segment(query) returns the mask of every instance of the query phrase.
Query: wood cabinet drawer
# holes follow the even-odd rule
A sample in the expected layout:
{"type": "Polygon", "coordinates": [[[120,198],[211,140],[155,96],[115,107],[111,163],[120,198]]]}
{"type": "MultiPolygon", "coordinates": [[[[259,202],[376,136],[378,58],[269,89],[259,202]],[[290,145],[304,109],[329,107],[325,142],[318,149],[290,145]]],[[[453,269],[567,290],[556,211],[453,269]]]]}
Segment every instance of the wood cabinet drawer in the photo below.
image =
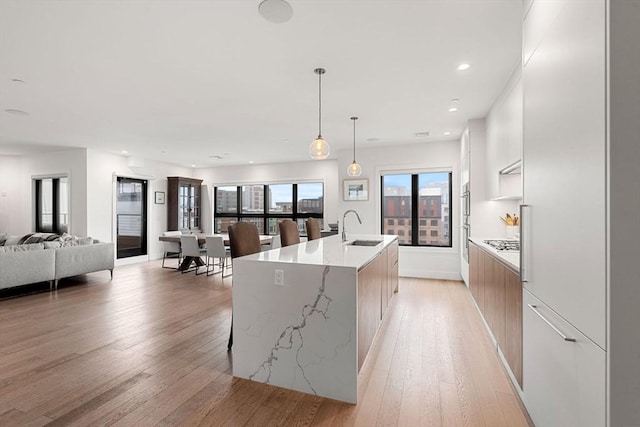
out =
{"type": "Polygon", "coordinates": [[[529,292],[525,290],[523,294],[523,390],[528,410],[536,426],[585,426],[605,426],[605,385],[606,353],[529,292]],[[566,341],[561,334],[576,341],[566,341]]]}

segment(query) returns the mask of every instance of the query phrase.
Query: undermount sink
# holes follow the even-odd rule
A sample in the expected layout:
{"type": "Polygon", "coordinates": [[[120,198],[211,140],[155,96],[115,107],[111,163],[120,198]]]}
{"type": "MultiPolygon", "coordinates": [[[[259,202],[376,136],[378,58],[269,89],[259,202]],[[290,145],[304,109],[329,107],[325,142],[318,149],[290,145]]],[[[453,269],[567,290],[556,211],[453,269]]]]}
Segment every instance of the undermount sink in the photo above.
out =
{"type": "Polygon", "coordinates": [[[375,246],[383,242],[380,240],[356,240],[354,241],[349,243],[346,245],[355,246],[375,246]]]}

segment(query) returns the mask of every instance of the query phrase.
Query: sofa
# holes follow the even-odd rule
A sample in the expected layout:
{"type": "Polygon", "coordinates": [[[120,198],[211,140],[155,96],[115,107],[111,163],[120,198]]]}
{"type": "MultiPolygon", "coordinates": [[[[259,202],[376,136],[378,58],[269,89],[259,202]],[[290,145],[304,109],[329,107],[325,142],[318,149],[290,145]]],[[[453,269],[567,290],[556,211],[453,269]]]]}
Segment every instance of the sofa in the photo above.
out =
{"type": "Polygon", "coordinates": [[[57,289],[58,281],[63,278],[109,269],[112,279],[114,266],[114,244],[86,239],[81,243],[76,242],[68,243],[62,240],[45,241],[34,243],[23,243],[29,239],[21,239],[21,243],[13,244],[17,240],[11,237],[6,238],[5,245],[0,245],[0,289],[48,281],[51,289],[57,289]]]}

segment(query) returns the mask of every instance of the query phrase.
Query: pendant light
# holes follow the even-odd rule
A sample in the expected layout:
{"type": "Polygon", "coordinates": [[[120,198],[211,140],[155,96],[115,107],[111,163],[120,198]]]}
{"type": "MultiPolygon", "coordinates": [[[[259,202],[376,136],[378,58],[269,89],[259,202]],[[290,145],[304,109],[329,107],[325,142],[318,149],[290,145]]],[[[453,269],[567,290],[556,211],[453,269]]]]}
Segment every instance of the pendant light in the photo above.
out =
{"type": "Polygon", "coordinates": [[[350,117],[353,122],[353,161],[347,169],[348,176],[356,177],[361,175],[361,167],[356,161],[355,149],[356,135],[356,121],[359,117],[350,117]]]}
{"type": "Polygon", "coordinates": [[[321,134],[321,76],[327,71],[322,68],[317,68],[313,71],[319,76],[319,128],[318,137],[310,144],[309,151],[312,158],[318,160],[322,160],[328,158],[330,151],[330,147],[328,143],[324,140],[321,134]]]}

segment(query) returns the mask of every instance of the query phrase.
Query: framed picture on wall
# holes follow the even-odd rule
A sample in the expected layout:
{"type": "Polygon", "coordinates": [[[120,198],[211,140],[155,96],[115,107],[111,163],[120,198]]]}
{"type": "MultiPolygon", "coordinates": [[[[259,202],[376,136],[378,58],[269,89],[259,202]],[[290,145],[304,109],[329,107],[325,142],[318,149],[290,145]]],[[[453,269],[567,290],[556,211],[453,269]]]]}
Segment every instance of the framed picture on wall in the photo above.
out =
{"type": "Polygon", "coordinates": [[[155,204],[165,204],[165,192],[161,192],[157,191],[155,193],[155,204]]]}
{"type": "Polygon", "coordinates": [[[344,187],[343,194],[344,200],[349,201],[364,201],[368,200],[368,179],[350,179],[348,180],[344,180],[344,187]]]}

